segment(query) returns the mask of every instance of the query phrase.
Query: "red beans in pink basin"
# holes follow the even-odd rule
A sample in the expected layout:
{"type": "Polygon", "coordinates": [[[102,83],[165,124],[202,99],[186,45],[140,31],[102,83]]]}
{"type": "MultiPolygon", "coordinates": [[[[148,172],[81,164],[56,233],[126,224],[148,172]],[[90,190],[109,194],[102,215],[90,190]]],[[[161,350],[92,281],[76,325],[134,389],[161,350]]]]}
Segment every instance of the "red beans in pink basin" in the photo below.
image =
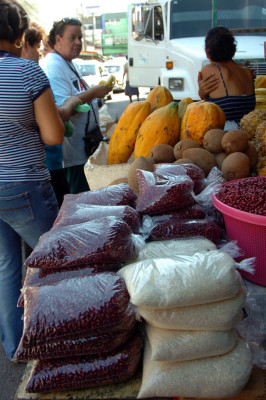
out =
{"type": "Polygon", "coordinates": [[[249,177],[243,179],[227,182],[223,184],[216,195],[217,199],[228,206],[232,207],[241,211],[259,215],[266,216],[266,177],[249,177]]]}

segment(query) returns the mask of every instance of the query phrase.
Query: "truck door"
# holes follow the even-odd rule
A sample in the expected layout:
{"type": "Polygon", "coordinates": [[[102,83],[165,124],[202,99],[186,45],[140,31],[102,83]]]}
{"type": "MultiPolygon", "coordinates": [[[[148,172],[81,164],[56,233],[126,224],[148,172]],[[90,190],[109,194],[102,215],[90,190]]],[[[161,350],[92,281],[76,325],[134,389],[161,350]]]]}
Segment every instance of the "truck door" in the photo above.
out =
{"type": "Polygon", "coordinates": [[[160,69],[165,66],[166,27],[165,12],[160,4],[141,4],[139,5],[133,5],[129,7],[129,25],[128,50],[129,72],[129,80],[131,86],[147,86],[152,87],[157,86],[160,82],[160,69]]]}

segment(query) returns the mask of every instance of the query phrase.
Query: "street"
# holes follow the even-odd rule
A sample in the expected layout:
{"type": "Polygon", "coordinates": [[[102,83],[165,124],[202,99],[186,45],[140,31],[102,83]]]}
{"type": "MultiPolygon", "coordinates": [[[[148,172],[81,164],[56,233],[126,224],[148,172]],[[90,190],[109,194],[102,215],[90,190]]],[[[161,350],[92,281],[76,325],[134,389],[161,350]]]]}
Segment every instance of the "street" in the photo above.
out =
{"type": "MultiPolygon", "coordinates": [[[[19,385],[24,372],[25,367],[26,363],[21,363],[15,364],[9,361],[5,355],[4,350],[0,342],[0,400],[13,400],[19,385]]],[[[129,98],[122,93],[116,93],[112,95],[112,100],[108,100],[106,104],[108,108],[108,111],[114,121],[120,117],[126,107],[129,103],[129,98]]],[[[147,96],[148,90],[147,88],[140,88],[140,100],[144,100],[147,96]]],[[[137,101],[136,96],[133,96],[133,101],[137,101]]]]}
{"type": "MultiPolygon", "coordinates": [[[[108,110],[113,120],[119,119],[122,113],[128,104],[130,104],[128,96],[125,96],[124,92],[120,93],[116,93],[112,94],[112,100],[105,101],[108,107],[108,110]]],[[[149,88],[139,88],[139,99],[143,101],[144,100],[145,100],[149,92],[149,88]]],[[[134,103],[137,99],[135,95],[131,97],[134,103]]]]}

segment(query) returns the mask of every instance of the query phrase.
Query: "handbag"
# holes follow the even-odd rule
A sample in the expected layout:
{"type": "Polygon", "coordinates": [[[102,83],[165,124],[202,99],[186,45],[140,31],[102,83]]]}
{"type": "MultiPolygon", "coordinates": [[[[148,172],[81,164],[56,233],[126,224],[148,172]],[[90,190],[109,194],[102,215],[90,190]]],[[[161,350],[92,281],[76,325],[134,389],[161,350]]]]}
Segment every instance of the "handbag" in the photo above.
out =
{"type": "Polygon", "coordinates": [[[92,104],[91,105],[91,110],[88,111],[88,116],[86,125],[85,130],[85,134],[83,138],[83,139],[85,146],[85,152],[88,158],[89,157],[95,152],[95,151],[98,147],[100,143],[104,138],[102,134],[101,130],[97,122],[96,116],[92,104]],[[93,129],[89,131],[88,129],[90,116],[90,111],[92,110],[93,112],[95,117],[96,125],[93,129]]]}

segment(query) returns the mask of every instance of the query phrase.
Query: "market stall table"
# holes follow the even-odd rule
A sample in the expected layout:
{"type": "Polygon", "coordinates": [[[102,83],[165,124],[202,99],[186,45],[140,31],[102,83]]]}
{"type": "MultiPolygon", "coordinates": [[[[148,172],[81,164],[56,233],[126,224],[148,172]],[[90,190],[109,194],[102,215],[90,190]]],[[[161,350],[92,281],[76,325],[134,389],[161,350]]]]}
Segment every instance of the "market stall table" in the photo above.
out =
{"type": "MultiPolygon", "coordinates": [[[[40,394],[27,393],[25,390],[26,384],[28,380],[32,366],[32,362],[28,362],[27,366],[20,385],[15,396],[14,400],[76,400],[125,399],[136,399],[141,383],[141,378],[142,374],[140,369],[134,377],[124,383],[109,385],[86,389],[63,392],[55,392],[40,394]]],[[[239,394],[233,397],[227,398],[227,400],[266,400],[266,372],[258,368],[254,368],[252,375],[245,389],[239,394]]],[[[213,400],[211,399],[200,399],[192,398],[176,397],[172,400],[213,400]]],[[[221,399],[214,399],[217,400],[223,400],[221,399]]],[[[159,398],[154,399],[159,400],[159,398]]]]}

